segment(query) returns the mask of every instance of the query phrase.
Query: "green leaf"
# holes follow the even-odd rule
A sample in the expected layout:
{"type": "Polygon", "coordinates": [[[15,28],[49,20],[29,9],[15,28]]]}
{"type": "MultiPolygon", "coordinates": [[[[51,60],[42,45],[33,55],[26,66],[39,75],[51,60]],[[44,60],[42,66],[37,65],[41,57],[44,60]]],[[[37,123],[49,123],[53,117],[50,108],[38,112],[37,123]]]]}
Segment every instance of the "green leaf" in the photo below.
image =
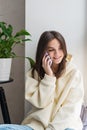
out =
{"type": "Polygon", "coordinates": [[[8,25],[7,32],[9,37],[12,36],[13,28],[11,25],[8,25]]]}
{"type": "Polygon", "coordinates": [[[28,57],[26,57],[28,60],[32,69],[33,65],[34,67],[35,62],[32,58],[28,57]]]}
{"type": "Polygon", "coordinates": [[[0,22],[0,26],[1,30],[0,37],[4,35],[6,37],[4,38],[9,37],[13,34],[12,33],[13,29],[11,25],[6,26],[8,25],[4,22],[0,22]]]}
{"type": "Polygon", "coordinates": [[[25,30],[20,30],[22,31],[17,32],[15,36],[16,37],[27,35],[25,36],[30,35],[32,35],[30,33],[25,30]]]}
{"type": "Polygon", "coordinates": [[[7,33],[6,24],[5,22],[0,22],[0,26],[2,30],[0,31],[4,33],[2,34],[5,34],[7,37],[7,33]]]}
{"type": "Polygon", "coordinates": [[[22,40],[23,42],[27,41],[31,41],[31,39],[24,39],[22,40]]]}

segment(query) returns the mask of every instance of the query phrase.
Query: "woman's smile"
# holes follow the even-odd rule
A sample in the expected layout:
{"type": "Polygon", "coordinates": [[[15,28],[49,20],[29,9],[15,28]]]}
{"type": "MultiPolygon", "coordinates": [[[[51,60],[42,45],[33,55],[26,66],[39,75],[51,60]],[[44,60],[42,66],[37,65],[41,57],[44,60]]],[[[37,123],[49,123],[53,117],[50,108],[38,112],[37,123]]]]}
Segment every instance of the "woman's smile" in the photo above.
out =
{"type": "Polygon", "coordinates": [[[48,53],[52,60],[53,64],[55,64],[55,65],[60,63],[62,60],[64,56],[64,54],[59,41],[56,39],[54,39],[48,43],[47,49],[48,53]]]}

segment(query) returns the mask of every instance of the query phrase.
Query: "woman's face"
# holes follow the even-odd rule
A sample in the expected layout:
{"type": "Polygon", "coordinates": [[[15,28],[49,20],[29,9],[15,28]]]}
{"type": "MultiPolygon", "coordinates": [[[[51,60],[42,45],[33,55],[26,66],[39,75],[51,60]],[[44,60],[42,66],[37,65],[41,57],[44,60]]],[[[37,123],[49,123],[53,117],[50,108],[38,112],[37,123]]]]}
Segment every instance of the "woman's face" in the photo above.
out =
{"type": "Polygon", "coordinates": [[[53,65],[59,65],[57,64],[61,63],[62,60],[64,56],[63,50],[62,50],[60,42],[55,38],[56,39],[54,39],[48,43],[47,47],[47,51],[52,60],[53,65]]]}

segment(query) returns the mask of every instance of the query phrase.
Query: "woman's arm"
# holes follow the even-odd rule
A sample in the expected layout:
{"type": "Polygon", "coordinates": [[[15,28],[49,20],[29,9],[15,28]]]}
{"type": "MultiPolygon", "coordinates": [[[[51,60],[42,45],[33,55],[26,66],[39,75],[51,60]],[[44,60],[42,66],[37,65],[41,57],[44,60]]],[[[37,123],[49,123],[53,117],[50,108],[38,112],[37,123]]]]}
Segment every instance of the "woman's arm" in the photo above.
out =
{"type": "Polygon", "coordinates": [[[74,80],[72,80],[69,87],[71,88],[66,98],[62,104],[60,108],[57,112],[54,118],[50,124],[49,124],[48,128],[54,128],[54,130],[62,130],[66,128],[72,128],[76,130],[78,130],[79,127],[79,130],[81,130],[82,127],[80,118],[80,114],[83,101],[84,93],[83,84],[83,80],[81,75],[77,70],[77,73],[76,71],[72,77],[70,77],[74,80]]]}
{"type": "Polygon", "coordinates": [[[54,98],[53,95],[55,88],[56,77],[48,76],[46,73],[44,77],[39,83],[38,80],[35,79],[29,76],[27,76],[26,83],[25,96],[28,101],[33,105],[38,108],[43,108],[49,104],[53,99],[54,98]]]}

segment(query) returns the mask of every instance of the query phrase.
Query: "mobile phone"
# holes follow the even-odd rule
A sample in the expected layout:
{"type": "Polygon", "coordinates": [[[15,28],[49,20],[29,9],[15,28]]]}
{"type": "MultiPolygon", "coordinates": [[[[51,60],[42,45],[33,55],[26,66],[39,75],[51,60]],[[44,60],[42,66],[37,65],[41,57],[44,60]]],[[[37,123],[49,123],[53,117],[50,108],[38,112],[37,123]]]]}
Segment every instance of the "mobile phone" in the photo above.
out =
{"type": "Polygon", "coordinates": [[[52,63],[52,59],[50,58],[49,64],[51,67],[52,63]]]}
{"type": "Polygon", "coordinates": [[[49,56],[48,57],[50,67],[52,64],[52,60],[47,51],[45,54],[45,57],[49,56]]]}

